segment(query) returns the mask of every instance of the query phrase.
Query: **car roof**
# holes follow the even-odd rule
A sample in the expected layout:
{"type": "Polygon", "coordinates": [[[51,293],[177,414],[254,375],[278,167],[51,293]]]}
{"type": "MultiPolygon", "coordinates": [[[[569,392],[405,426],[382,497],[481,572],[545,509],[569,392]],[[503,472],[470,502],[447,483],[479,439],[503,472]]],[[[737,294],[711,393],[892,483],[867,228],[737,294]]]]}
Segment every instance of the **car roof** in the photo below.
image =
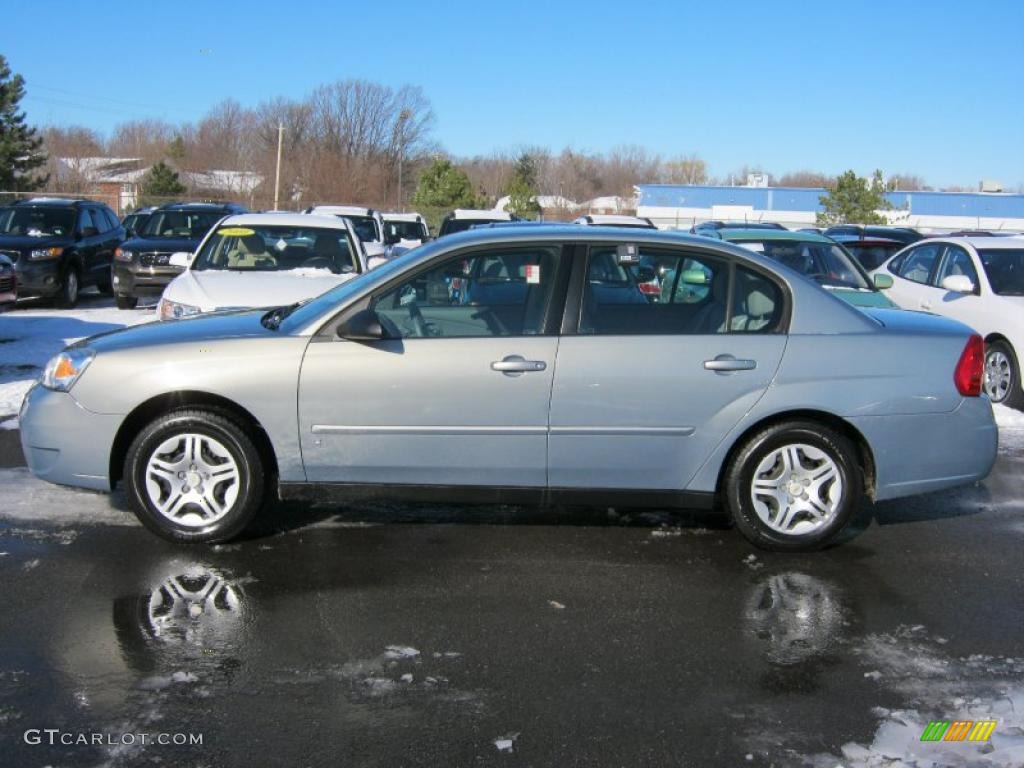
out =
{"type": "Polygon", "coordinates": [[[73,198],[38,197],[13,201],[7,205],[20,207],[29,206],[60,207],[70,207],[89,203],[104,206],[106,205],[100,201],[94,201],[85,199],[73,198]]]}
{"type": "Polygon", "coordinates": [[[388,212],[380,214],[385,220],[398,221],[418,222],[424,220],[420,213],[413,212],[406,212],[402,213],[394,212],[388,212]]]}
{"type": "Polygon", "coordinates": [[[766,229],[732,228],[723,228],[716,231],[712,238],[716,235],[722,239],[732,241],[781,241],[819,243],[834,243],[833,239],[817,233],[798,231],[766,229]]]}
{"type": "Polygon", "coordinates": [[[851,233],[838,233],[827,236],[844,245],[855,245],[874,246],[881,245],[886,246],[890,245],[903,246],[907,244],[900,240],[892,238],[876,236],[863,236],[851,233]]]}
{"type": "Polygon", "coordinates": [[[576,221],[590,225],[609,225],[630,226],[638,228],[654,228],[653,223],[649,219],[631,215],[619,214],[587,214],[580,217],[576,221]]]}
{"type": "Polygon", "coordinates": [[[936,236],[910,244],[915,247],[927,242],[947,242],[957,244],[967,243],[976,249],[992,250],[999,249],[1024,249],[1024,237],[1000,237],[984,236],[980,237],[936,236]]]}
{"type": "Polygon", "coordinates": [[[210,202],[197,201],[193,202],[186,202],[168,203],[155,208],[150,212],[155,212],[159,210],[197,210],[222,211],[226,212],[231,211],[239,211],[243,208],[239,204],[227,202],[223,203],[216,203],[210,202]]]}
{"type": "Polygon", "coordinates": [[[481,219],[504,220],[511,220],[513,215],[508,212],[494,209],[487,210],[483,209],[455,209],[445,217],[447,218],[460,219],[481,219]]]}
{"type": "Polygon", "coordinates": [[[226,225],[241,226],[245,225],[256,226],[270,226],[315,227],[329,229],[347,230],[348,226],[346,220],[333,215],[307,214],[276,212],[268,213],[248,213],[229,216],[220,223],[226,225]]]}
{"type": "Polygon", "coordinates": [[[340,205],[316,205],[307,209],[310,214],[324,214],[348,216],[372,216],[376,213],[375,209],[362,206],[340,205]]]}

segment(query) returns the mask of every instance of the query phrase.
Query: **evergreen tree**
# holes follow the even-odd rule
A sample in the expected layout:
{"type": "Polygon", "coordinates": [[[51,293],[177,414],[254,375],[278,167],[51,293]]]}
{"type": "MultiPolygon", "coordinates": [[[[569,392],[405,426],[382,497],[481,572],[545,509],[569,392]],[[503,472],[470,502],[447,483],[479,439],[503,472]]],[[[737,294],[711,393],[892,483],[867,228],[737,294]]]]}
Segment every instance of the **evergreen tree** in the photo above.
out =
{"type": "Polygon", "coordinates": [[[180,181],[178,173],[161,161],[153,165],[140,184],[144,204],[159,204],[163,202],[167,202],[166,198],[178,197],[186,192],[186,187],[180,181]]]}
{"type": "Polygon", "coordinates": [[[0,191],[33,191],[44,187],[49,181],[49,174],[32,173],[45,165],[47,158],[42,149],[43,141],[34,128],[25,124],[25,112],[19,112],[19,103],[25,94],[24,79],[18,74],[12,74],[5,57],[0,54],[0,191]]]}
{"type": "Polygon", "coordinates": [[[537,200],[536,164],[533,157],[527,153],[523,153],[517,160],[513,172],[513,176],[505,192],[510,197],[505,209],[521,217],[535,216],[541,214],[541,208],[537,200]]]}
{"type": "Polygon", "coordinates": [[[829,193],[818,198],[825,211],[817,213],[817,223],[820,227],[846,223],[867,224],[884,224],[888,221],[876,211],[891,209],[891,205],[884,195],[885,189],[881,171],[876,170],[870,181],[866,178],[858,177],[854,171],[848,170],[837,178],[829,193]]]}
{"type": "Polygon", "coordinates": [[[449,159],[439,157],[423,170],[419,178],[417,188],[412,199],[414,205],[431,208],[474,208],[477,204],[477,199],[468,176],[465,172],[453,165],[449,159]]]}

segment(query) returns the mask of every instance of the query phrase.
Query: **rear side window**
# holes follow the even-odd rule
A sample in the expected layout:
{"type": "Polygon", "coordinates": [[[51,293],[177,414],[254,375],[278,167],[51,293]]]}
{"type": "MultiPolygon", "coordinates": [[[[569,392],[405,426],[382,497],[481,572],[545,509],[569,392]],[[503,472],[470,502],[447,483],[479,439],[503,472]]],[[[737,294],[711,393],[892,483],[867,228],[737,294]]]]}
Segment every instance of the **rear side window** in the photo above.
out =
{"type": "Polygon", "coordinates": [[[729,261],[702,254],[639,247],[638,257],[623,262],[616,247],[599,246],[590,249],[579,327],[580,334],[609,335],[703,335],[736,332],[778,332],[785,307],[781,289],[771,280],[741,266],[731,268],[729,261]]]}
{"type": "Polygon", "coordinates": [[[938,244],[930,244],[915,248],[906,255],[898,269],[899,276],[913,282],[927,284],[942,246],[938,244]]]}

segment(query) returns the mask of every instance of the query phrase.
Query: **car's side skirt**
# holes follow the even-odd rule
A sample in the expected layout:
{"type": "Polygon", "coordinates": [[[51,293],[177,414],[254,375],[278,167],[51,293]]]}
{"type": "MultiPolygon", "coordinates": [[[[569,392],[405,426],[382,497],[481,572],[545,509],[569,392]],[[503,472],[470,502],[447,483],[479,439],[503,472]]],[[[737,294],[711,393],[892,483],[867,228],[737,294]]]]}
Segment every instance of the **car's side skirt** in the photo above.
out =
{"type": "Polygon", "coordinates": [[[548,488],[395,484],[313,483],[281,482],[279,486],[279,495],[282,500],[318,501],[340,503],[381,500],[482,504],[609,506],[657,508],[711,509],[715,502],[715,494],[710,492],[657,489],[616,489],[548,488]]]}

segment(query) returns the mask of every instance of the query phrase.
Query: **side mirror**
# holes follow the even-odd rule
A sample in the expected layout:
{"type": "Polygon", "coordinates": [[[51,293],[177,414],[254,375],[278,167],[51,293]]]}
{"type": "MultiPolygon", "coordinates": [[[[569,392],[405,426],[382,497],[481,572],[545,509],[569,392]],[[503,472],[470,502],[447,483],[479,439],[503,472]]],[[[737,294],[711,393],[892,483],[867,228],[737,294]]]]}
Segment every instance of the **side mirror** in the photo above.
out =
{"type": "Polygon", "coordinates": [[[894,283],[894,281],[891,275],[879,273],[873,276],[873,283],[876,288],[880,290],[890,289],[894,283]]]}
{"type": "Polygon", "coordinates": [[[958,293],[967,294],[974,292],[974,285],[970,278],[965,275],[949,275],[942,280],[940,285],[944,290],[958,293]]]}
{"type": "Polygon", "coordinates": [[[364,309],[357,312],[339,325],[337,332],[337,337],[354,341],[375,341],[384,339],[388,337],[376,313],[369,309],[364,309]]]}
{"type": "Polygon", "coordinates": [[[189,252],[176,252],[170,255],[168,263],[171,266],[182,268],[184,269],[188,267],[193,257],[193,254],[189,252]]]}

